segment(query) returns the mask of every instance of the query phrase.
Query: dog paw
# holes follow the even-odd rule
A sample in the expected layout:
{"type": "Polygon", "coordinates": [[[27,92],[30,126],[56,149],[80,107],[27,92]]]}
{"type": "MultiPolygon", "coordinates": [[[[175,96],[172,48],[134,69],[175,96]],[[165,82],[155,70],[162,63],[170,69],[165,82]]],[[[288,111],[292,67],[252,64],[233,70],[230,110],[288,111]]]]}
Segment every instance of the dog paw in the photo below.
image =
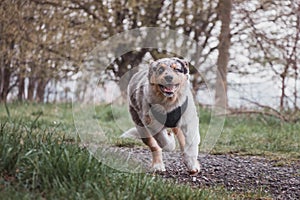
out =
{"type": "Polygon", "coordinates": [[[151,171],[154,172],[162,172],[166,171],[165,166],[163,163],[154,163],[153,165],[152,163],[151,171]]]}
{"type": "Polygon", "coordinates": [[[200,167],[199,169],[197,168],[190,170],[189,173],[191,176],[195,176],[196,175],[200,172],[200,167]]]}
{"type": "Polygon", "coordinates": [[[188,168],[188,173],[189,171],[190,175],[197,175],[200,171],[200,165],[197,159],[192,157],[187,157],[187,155],[184,159],[184,162],[187,168],[188,168]]]}
{"type": "Polygon", "coordinates": [[[200,171],[200,166],[198,160],[197,162],[193,164],[193,165],[188,167],[189,173],[189,174],[193,176],[197,175],[200,171]]]}

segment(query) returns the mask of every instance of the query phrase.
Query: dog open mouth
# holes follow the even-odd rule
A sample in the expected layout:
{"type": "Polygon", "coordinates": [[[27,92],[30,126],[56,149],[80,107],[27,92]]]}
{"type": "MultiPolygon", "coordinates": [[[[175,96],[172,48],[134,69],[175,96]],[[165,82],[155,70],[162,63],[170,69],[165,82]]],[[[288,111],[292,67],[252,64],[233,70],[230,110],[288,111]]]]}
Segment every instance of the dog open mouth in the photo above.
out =
{"type": "Polygon", "coordinates": [[[179,88],[179,84],[168,84],[166,85],[159,85],[159,87],[161,91],[166,97],[170,97],[174,95],[174,94],[177,90],[179,88]]]}

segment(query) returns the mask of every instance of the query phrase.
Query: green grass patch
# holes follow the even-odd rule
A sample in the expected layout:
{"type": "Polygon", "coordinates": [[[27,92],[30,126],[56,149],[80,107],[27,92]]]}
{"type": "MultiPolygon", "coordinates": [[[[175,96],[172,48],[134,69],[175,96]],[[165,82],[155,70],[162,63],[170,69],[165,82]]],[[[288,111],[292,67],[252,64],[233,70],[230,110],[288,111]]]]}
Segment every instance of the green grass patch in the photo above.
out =
{"type": "Polygon", "coordinates": [[[276,119],[268,117],[256,115],[252,116],[247,116],[227,117],[223,132],[216,145],[213,152],[218,153],[226,153],[232,152],[241,154],[252,155],[262,155],[295,159],[300,159],[300,137],[299,133],[300,127],[300,123],[284,123],[276,119]]]}

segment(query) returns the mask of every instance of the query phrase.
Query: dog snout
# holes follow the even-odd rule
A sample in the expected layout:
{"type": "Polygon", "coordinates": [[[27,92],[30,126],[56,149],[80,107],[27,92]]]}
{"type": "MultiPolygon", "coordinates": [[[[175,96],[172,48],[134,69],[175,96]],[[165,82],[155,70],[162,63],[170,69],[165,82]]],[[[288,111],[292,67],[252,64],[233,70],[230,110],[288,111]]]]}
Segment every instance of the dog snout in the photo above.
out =
{"type": "Polygon", "coordinates": [[[167,83],[168,81],[168,83],[172,82],[173,78],[172,76],[168,75],[164,77],[167,83]]]}

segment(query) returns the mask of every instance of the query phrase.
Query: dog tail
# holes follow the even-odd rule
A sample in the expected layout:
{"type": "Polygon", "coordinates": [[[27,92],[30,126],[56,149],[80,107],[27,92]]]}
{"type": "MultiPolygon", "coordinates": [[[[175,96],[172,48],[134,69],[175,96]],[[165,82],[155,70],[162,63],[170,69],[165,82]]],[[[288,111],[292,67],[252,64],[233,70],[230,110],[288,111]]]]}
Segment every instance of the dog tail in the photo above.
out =
{"type": "Polygon", "coordinates": [[[140,136],[136,128],[132,128],[123,133],[120,137],[122,138],[126,138],[139,139],[140,137],[140,136]]]}

